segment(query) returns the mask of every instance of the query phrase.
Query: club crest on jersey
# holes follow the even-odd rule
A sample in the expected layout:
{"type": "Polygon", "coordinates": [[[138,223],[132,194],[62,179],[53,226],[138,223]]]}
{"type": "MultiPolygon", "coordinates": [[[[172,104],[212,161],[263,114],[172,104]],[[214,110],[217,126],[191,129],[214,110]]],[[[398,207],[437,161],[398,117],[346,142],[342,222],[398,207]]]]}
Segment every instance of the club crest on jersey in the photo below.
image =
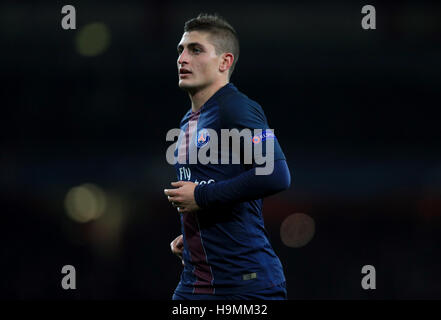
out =
{"type": "Polygon", "coordinates": [[[257,144],[261,142],[261,141],[265,141],[267,139],[276,139],[275,135],[274,134],[270,129],[265,129],[267,130],[263,130],[261,134],[253,136],[252,138],[252,142],[255,144],[257,144]]]}
{"type": "Polygon", "coordinates": [[[196,142],[197,148],[200,148],[207,145],[210,140],[210,138],[209,133],[207,129],[203,128],[204,129],[199,130],[197,135],[196,136],[196,142]]]}

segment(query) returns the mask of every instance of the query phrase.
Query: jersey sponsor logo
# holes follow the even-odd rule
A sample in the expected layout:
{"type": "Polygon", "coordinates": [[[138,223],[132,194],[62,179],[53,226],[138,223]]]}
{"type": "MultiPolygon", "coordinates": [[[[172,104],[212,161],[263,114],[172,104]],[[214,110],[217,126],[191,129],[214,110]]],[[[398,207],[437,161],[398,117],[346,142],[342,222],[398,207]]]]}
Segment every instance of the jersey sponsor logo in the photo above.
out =
{"type": "Polygon", "coordinates": [[[190,168],[182,167],[180,167],[179,170],[179,180],[182,181],[190,181],[191,177],[191,172],[190,168]]]}
{"type": "MultiPolygon", "coordinates": [[[[192,181],[191,178],[192,177],[191,170],[189,167],[181,166],[183,167],[179,167],[179,181],[192,181]]],[[[210,178],[208,180],[204,180],[198,181],[198,179],[194,180],[193,182],[201,185],[213,183],[215,182],[215,180],[210,178]]]]}
{"type": "Polygon", "coordinates": [[[196,142],[197,148],[200,148],[207,145],[210,140],[210,136],[208,130],[204,128],[200,130],[196,136],[196,142]]]}

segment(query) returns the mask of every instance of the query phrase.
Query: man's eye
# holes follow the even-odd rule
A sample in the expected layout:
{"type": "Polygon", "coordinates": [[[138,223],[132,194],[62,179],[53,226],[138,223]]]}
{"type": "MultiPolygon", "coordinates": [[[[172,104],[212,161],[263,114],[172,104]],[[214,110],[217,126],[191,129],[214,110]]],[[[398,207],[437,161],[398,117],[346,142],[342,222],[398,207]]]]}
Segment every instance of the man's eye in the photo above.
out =
{"type": "Polygon", "coordinates": [[[192,50],[196,53],[200,53],[202,51],[200,49],[196,48],[195,48],[192,50]]]}

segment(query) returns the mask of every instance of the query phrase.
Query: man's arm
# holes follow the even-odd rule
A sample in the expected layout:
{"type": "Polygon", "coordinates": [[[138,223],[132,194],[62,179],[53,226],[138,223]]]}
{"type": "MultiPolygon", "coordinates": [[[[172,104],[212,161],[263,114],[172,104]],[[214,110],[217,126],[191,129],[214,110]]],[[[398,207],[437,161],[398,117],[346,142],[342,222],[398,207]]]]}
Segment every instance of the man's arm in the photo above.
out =
{"type": "Polygon", "coordinates": [[[209,184],[197,185],[194,191],[195,200],[198,206],[203,209],[216,205],[224,205],[258,199],[280,192],[289,188],[291,181],[291,176],[287,164],[285,160],[276,160],[274,163],[274,169],[272,173],[268,175],[256,175],[256,167],[246,171],[233,178],[209,184]]]}
{"type": "MultiPolygon", "coordinates": [[[[246,201],[259,199],[279,192],[289,188],[291,181],[291,177],[285,157],[277,139],[272,137],[274,144],[274,148],[271,161],[274,161],[274,169],[272,173],[268,175],[262,175],[256,174],[257,168],[262,166],[256,164],[256,160],[253,156],[253,167],[250,169],[232,178],[208,184],[199,185],[195,187],[194,194],[196,204],[201,208],[206,208],[217,205],[227,205],[246,201]]],[[[269,130],[267,120],[262,108],[256,103],[251,101],[243,96],[233,96],[222,103],[220,110],[220,122],[222,128],[242,130],[245,129],[252,130],[256,129],[265,130],[269,130]]],[[[260,157],[266,157],[266,152],[265,143],[261,140],[262,148],[260,157]]],[[[243,144],[241,147],[241,155],[243,150],[243,144]]]]}
{"type": "Polygon", "coordinates": [[[170,183],[177,189],[165,189],[164,192],[170,202],[176,207],[178,207],[178,212],[185,213],[194,211],[216,205],[226,205],[246,201],[258,199],[274,194],[289,188],[291,181],[291,176],[286,161],[283,159],[274,161],[274,169],[271,175],[256,175],[256,166],[232,178],[213,183],[200,185],[187,181],[180,181],[170,183]]]}

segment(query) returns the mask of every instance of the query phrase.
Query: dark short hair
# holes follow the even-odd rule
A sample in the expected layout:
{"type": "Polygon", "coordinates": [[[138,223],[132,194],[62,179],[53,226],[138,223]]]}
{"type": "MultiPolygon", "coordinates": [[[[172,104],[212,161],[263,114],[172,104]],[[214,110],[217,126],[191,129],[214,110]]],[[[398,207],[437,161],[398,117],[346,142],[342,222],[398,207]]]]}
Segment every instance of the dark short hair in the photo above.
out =
{"type": "Polygon", "coordinates": [[[233,54],[234,60],[229,72],[229,77],[231,77],[239,57],[239,42],[237,34],[233,27],[223,18],[217,14],[212,15],[212,14],[201,13],[196,17],[186,22],[184,26],[184,32],[199,31],[203,31],[209,33],[209,38],[215,48],[217,55],[228,52],[233,54]]]}

